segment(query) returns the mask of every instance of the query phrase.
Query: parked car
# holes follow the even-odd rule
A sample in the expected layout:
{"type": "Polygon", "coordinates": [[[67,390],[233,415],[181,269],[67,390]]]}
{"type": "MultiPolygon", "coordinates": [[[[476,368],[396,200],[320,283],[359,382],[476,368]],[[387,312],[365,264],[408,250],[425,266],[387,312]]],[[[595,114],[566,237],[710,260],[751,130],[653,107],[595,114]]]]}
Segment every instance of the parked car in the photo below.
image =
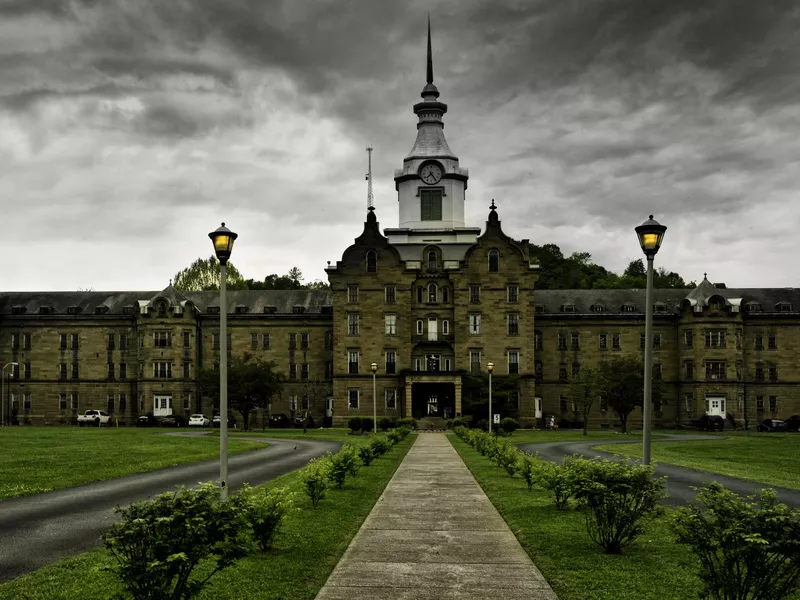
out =
{"type": "Polygon", "coordinates": [[[209,426],[211,422],[205,415],[201,414],[192,414],[188,421],[188,426],[193,427],[191,426],[205,427],[209,426]]]}
{"type": "MultiPolygon", "coordinates": [[[[221,419],[220,415],[214,415],[212,422],[212,427],[217,428],[221,427],[221,419]]],[[[228,428],[236,429],[237,425],[236,426],[236,421],[233,417],[229,416],[228,419],[228,428]]]]}
{"type": "Polygon", "coordinates": [[[138,427],[151,427],[158,426],[158,421],[151,413],[146,415],[141,415],[137,418],[136,425],[138,427]]]}
{"type": "Polygon", "coordinates": [[[95,426],[106,425],[110,420],[110,416],[105,411],[97,410],[93,410],[86,410],[84,414],[77,417],[78,426],[90,425],[88,426],[95,426]]]}
{"type": "Polygon", "coordinates": [[[787,432],[787,425],[786,421],[779,419],[766,419],[761,422],[757,427],[757,431],[762,432],[787,432]]]}
{"type": "Polygon", "coordinates": [[[725,419],[718,415],[703,415],[700,419],[695,422],[695,425],[698,430],[709,431],[723,431],[725,424],[725,419]]]}
{"type": "Polygon", "coordinates": [[[292,426],[292,422],[286,414],[279,413],[270,415],[268,422],[269,428],[287,428],[292,426]]]}
{"type": "Polygon", "coordinates": [[[800,432],[800,415],[793,415],[785,420],[787,427],[787,431],[800,432]]]}
{"type": "Polygon", "coordinates": [[[168,416],[160,418],[160,425],[163,427],[181,427],[181,420],[174,416],[168,416]]]}

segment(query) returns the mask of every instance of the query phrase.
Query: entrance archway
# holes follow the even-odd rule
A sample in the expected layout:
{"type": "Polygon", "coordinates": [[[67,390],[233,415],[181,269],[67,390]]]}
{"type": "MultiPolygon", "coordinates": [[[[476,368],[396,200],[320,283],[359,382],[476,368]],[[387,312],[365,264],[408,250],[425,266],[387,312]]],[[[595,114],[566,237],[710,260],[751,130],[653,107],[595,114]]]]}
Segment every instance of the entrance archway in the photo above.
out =
{"type": "Polygon", "coordinates": [[[439,383],[419,382],[412,384],[412,417],[416,419],[427,417],[438,417],[448,419],[455,417],[455,383],[439,383]]]}

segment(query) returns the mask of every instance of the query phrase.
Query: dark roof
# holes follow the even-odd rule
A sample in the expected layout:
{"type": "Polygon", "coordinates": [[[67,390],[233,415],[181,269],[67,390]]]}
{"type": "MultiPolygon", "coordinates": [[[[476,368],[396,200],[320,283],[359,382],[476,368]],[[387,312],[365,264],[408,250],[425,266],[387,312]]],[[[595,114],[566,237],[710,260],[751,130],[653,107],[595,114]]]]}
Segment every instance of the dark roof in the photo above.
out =
{"type": "MultiPolygon", "coordinates": [[[[67,314],[69,308],[75,306],[80,307],[80,314],[94,314],[96,306],[108,306],[108,314],[122,314],[124,306],[132,306],[139,312],[140,302],[147,303],[156,298],[165,297],[173,303],[183,298],[191,302],[204,312],[208,306],[219,306],[219,292],[172,292],[168,287],[165,291],[83,292],[0,292],[0,314],[12,314],[12,307],[24,307],[26,315],[37,315],[41,306],[51,306],[54,314],[67,314]]],[[[276,306],[276,313],[292,313],[295,305],[303,306],[306,313],[321,313],[321,306],[333,304],[330,290],[293,290],[289,291],[263,290],[237,290],[228,292],[228,311],[233,313],[236,305],[248,306],[248,313],[263,313],[263,306],[276,306]]]]}

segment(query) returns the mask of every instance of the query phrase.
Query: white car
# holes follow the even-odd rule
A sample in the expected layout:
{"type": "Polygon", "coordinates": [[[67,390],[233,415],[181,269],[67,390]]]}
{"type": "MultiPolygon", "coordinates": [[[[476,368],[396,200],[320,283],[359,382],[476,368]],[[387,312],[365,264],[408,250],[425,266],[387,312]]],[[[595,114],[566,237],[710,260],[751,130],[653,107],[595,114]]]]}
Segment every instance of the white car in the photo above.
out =
{"type": "Polygon", "coordinates": [[[188,422],[188,426],[193,426],[206,427],[210,425],[210,421],[205,415],[201,414],[194,414],[190,416],[188,422]]]}

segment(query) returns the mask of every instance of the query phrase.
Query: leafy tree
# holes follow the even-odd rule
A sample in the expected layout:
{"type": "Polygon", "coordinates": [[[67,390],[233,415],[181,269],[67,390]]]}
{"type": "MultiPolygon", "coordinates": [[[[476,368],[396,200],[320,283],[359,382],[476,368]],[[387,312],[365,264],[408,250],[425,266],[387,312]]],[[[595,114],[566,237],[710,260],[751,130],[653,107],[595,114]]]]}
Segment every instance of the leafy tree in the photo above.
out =
{"type": "MultiPolygon", "coordinates": [[[[302,386],[302,394],[307,403],[307,407],[304,412],[304,424],[308,419],[308,415],[314,412],[316,406],[323,405],[331,390],[331,382],[317,378],[305,381],[302,386]]],[[[305,432],[305,423],[304,430],[305,432]]]]}
{"type": "MultiPolygon", "coordinates": [[[[474,420],[488,419],[489,410],[488,401],[488,372],[469,372],[462,377],[462,408],[463,414],[472,414],[474,420]]],[[[515,375],[503,376],[492,376],[492,409],[494,414],[500,414],[505,417],[518,417],[517,400],[519,389],[519,377],[515,375]]]]}
{"type": "Polygon", "coordinates": [[[629,277],[634,278],[639,277],[646,276],[646,269],[644,265],[643,259],[639,258],[639,259],[630,262],[623,274],[624,277],[629,277]]]}
{"type": "MultiPolygon", "coordinates": [[[[217,257],[213,255],[207,259],[199,258],[188,267],[180,271],[174,276],[173,285],[176,289],[187,291],[207,291],[220,290],[220,266],[217,257]]],[[[248,289],[242,276],[236,268],[229,262],[227,266],[226,277],[227,288],[233,290],[248,289]]]]}
{"type": "Polygon", "coordinates": [[[583,423],[583,435],[587,436],[588,417],[595,402],[599,400],[601,394],[599,384],[599,372],[591,368],[582,368],[579,372],[570,382],[566,390],[566,395],[576,408],[582,419],[583,423]]]}
{"type": "MultiPolygon", "coordinates": [[[[234,356],[229,359],[228,372],[228,399],[229,407],[240,413],[243,419],[245,430],[249,428],[249,418],[252,411],[258,408],[266,408],[272,397],[281,393],[285,376],[276,370],[276,364],[246,353],[241,357],[234,356]]],[[[219,364],[212,369],[201,369],[198,376],[202,395],[213,399],[216,405],[219,405],[220,393],[219,385],[220,381],[219,364]]]]}
{"type": "MultiPolygon", "coordinates": [[[[599,362],[598,368],[598,390],[601,396],[606,399],[608,405],[619,417],[623,433],[627,432],[627,420],[630,413],[637,407],[643,407],[644,363],[638,356],[620,356],[599,362]]],[[[661,403],[663,396],[663,385],[660,380],[653,378],[652,395],[653,404],[661,403]]]]}

